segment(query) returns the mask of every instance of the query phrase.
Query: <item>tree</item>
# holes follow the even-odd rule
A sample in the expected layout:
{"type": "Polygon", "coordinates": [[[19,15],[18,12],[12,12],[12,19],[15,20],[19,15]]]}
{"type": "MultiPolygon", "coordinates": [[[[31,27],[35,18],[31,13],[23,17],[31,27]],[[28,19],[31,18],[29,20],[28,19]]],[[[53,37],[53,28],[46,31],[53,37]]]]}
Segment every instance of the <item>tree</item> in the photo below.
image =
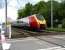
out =
{"type": "Polygon", "coordinates": [[[23,9],[18,10],[18,13],[19,17],[17,18],[20,18],[28,16],[32,14],[32,6],[33,8],[32,4],[28,3],[24,6],[26,7],[23,9]]]}
{"type": "Polygon", "coordinates": [[[38,2],[35,6],[34,4],[33,13],[33,14],[37,14],[38,13],[45,16],[47,15],[47,8],[48,10],[47,4],[43,1],[38,2]]]}

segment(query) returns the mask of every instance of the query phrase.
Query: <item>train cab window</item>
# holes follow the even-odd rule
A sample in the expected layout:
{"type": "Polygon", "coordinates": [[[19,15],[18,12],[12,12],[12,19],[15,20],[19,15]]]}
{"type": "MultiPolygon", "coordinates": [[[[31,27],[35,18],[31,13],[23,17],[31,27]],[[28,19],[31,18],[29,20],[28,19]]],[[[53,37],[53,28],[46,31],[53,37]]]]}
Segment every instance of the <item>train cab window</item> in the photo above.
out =
{"type": "Polygon", "coordinates": [[[40,20],[44,20],[44,17],[42,15],[38,15],[37,13],[36,17],[40,20]]]}

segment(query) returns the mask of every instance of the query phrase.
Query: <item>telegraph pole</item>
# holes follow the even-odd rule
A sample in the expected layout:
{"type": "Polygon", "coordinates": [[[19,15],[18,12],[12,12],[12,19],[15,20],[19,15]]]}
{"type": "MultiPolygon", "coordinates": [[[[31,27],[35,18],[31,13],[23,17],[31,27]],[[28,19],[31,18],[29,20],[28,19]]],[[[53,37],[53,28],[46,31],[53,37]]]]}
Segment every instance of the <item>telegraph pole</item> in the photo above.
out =
{"type": "Polygon", "coordinates": [[[51,0],[51,28],[53,28],[53,1],[51,0]]]}

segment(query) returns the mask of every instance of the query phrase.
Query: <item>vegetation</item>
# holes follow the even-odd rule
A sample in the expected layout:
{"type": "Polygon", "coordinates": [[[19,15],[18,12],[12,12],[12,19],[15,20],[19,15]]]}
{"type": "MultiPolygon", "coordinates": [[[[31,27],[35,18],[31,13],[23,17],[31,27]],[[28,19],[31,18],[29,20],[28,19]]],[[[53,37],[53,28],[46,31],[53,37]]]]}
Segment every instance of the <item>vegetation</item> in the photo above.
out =
{"type": "MultiPolygon", "coordinates": [[[[51,23],[50,21],[51,17],[51,1],[50,0],[47,2],[41,1],[34,5],[33,5],[29,3],[28,2],[25,6],[25,8],[21,9],[18,10],[18,13],[19,17],[17,18],[21,18],[34,14],[40,14],[44,16],[47,21],[47,24],[49,28],[51,23]]],[[[63,27],[65,27],[65,21],[64,23],[65,19],[65,0],[61,0],[63,1],[60,3],[56,1],[52,0],[53,2],[53,15],[54,27],[57,27],[59,25],[57,24],[62,24],[63,27]]]]}
{"type": "Polygon", "coordinates": [[[50,29],[52,28],[47,28],[46,32],[47,31],[58,32],[65,32],[65,28],[54,28],[50,29]]]}

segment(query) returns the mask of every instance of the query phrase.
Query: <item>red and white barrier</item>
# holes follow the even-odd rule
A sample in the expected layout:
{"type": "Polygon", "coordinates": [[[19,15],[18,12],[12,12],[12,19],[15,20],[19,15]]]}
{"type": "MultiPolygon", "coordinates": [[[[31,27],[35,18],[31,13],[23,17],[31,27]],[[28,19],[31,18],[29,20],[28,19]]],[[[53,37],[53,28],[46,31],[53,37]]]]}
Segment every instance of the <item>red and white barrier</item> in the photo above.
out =
{"type": "Polygon", "coordinates": [[[8,50],[10,48],[11,44],[7,43],[6,40],[4,33],[3,29],[2,31],[2,26],[1,29],[1,39],[2,49],[4,50],[8,50]]]}
{"type": "Polygon", "coordinates": [[[2,49],[4,50],[8,50],[10,48],[11,44],[7,43],[6,40],[5,35],[2,35],[1,33],[1,39],[2,49]]]}

